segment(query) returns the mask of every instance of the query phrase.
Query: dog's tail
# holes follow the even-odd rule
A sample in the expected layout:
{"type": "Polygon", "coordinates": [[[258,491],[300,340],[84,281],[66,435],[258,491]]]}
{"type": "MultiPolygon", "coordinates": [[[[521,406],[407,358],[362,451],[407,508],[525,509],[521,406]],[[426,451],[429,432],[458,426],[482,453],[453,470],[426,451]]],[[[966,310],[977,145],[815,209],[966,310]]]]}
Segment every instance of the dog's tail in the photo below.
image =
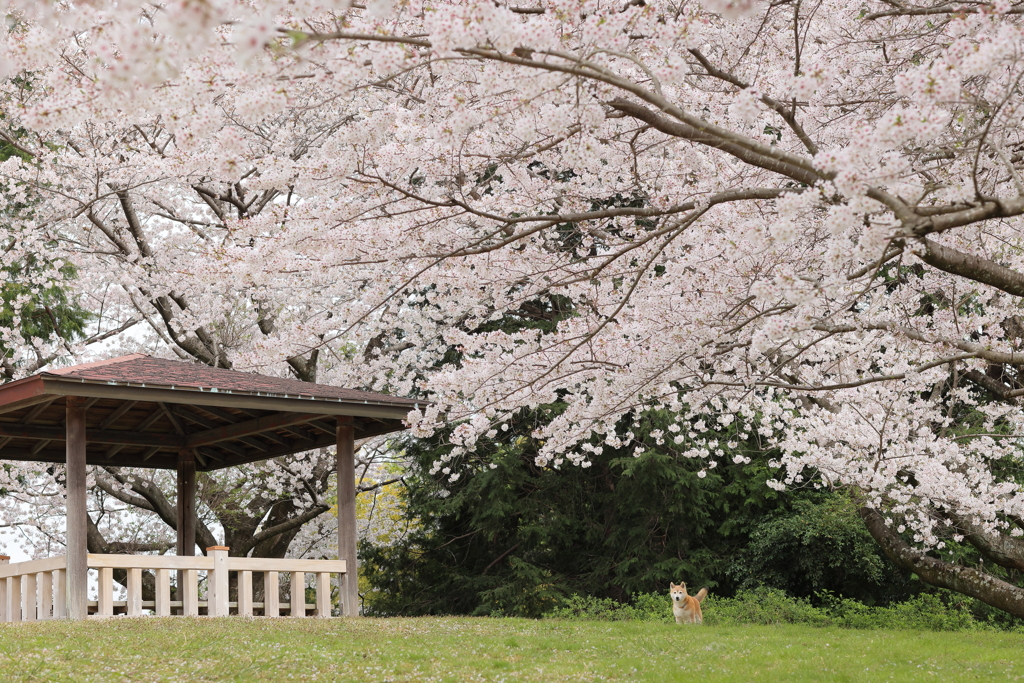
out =
{"type": "Polygon", "coordinates": [[[707,588],[703,588],[693,597],[700,603],[703,601],[708,594],[707,588]]]}

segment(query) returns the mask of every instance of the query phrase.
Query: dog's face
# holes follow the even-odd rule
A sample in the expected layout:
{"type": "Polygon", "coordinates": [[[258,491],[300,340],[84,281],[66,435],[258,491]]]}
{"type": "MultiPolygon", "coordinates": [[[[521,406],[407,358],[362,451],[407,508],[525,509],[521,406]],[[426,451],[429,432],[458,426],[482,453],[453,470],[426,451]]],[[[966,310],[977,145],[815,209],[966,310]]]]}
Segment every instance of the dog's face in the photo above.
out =
{"type": "Polygon", "coordinates": [[[677,585],[673,583],[670,583],[670,595],[674,603],[681,602],[686,595],[686,587],[684,582],[677,585]]]}

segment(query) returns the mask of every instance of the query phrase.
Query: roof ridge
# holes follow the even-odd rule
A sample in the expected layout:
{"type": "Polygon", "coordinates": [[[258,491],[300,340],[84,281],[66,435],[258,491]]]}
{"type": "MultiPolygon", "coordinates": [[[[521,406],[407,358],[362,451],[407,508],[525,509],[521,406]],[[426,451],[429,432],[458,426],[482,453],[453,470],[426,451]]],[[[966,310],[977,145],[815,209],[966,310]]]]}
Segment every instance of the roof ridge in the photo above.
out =
{"type": "Polygon", "coordinates": [[[110,365],[137,359],[150,357],[148,354],[136,353],[104,360],[96,361],[89,363],[74,365],[54,370],[45,371],[39,374],[56,375],[65,375],[77,372],[83,369],[93,368],[110,365]]]}

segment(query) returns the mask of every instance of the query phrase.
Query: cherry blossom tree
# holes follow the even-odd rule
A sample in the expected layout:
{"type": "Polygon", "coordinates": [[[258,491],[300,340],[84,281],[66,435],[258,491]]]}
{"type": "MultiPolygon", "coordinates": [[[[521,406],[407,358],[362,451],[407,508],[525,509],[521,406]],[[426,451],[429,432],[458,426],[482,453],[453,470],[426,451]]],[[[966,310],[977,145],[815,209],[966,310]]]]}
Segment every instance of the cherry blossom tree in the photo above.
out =
{"type": "Polygon", "coordinates": [[[670,408],[680,419],[661,437],[667,447],[715,466],[730,450],[716,438],[718,424],[758,433],[782,449],[777,485],[845,486],[859,502],[867,528],[897,563],[931,582],[1024,616],[1024,587],[943,558],[944,544],[965,542],[1011,573],[1024,569],[1024,499],[1020,479],[1024,265],[1021,250],[1024,8],[1010,2],[663,0],[368,0],[366,4],[321,0],[207,0],[52,2],[9,1],[2,136],[23,152],[0,165],[9,208],[23,192],[46,197],[37,210],[11,221],[13,233],[57,245],[52,256],[76,267],[83,298],[112,330],[137,318],[168,352],[227,367],[252,368],[433,399],[432,407],[409,418],[418,434],[459,418],[455,450],[436,469],[456,480],[465,469],[488,466],[473,455],[477,437],[497,434],[515,412],[560,398],[569,408],[542,431],[539,464],[587,466],[590,454],[632,443],[631,422],[645,406],[670,408]],[[555,318],[554,330],[495,326],[504,316],[555,318]]]}

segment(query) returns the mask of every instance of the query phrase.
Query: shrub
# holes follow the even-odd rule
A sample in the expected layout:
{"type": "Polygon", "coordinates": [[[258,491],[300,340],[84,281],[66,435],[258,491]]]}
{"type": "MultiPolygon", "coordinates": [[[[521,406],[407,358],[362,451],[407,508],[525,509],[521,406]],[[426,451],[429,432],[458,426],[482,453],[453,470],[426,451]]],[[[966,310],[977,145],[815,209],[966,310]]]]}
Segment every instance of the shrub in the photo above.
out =
{"type": "MultiPolygon", "coordinates": [[[[922,593],[906,601],[883,607],[869,605],[823,592],[816,597],[822,606],[816,608],[808,599],[793,597],[776,588],[760,587],[752,590],[742,591],[732,598],[710,595],[703,603],[704,624],[712,626],[753,624],[767,625],[784,623],[859,629],[927,630],[936,631],[1009,630],[1024,631],[1024,624],[1019,620],[995,620],[986,614],[976,615],[978,604],[962,595],[922,593]]],[[[642,594],[635,597],[630,605],[608,599],[576,595],[564,600],[558,607],[546,613],[544,618],[620,621],[625,620],[669,623],[673,621],[670,600],[666,594],[642,594]]]]}

